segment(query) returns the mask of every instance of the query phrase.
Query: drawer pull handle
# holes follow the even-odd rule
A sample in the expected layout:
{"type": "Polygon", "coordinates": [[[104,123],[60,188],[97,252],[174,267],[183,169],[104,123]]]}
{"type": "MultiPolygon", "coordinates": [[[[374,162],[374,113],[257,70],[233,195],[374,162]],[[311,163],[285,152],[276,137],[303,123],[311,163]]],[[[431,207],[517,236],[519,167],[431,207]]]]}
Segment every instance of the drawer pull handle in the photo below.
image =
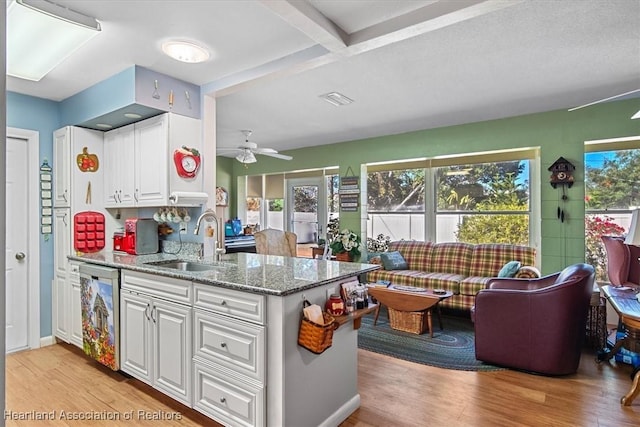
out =
{"type": "Polygon", "coordinates": [[[222,348],[226,348],[227,346],[228,345],[224,342],[223,342],[220,344],[222,348]]]}
{"type": "Polygon", "coordinates": [[[221,397],[220,400],[221,403],[225,403],[226,402],[226,398],[225,397],[221,397]]]}
{"type": "Polygon", "coordinates": [[[225,306],[227,304],[225,300],[222,300],[221,303],[222,306],[225,306]]]}

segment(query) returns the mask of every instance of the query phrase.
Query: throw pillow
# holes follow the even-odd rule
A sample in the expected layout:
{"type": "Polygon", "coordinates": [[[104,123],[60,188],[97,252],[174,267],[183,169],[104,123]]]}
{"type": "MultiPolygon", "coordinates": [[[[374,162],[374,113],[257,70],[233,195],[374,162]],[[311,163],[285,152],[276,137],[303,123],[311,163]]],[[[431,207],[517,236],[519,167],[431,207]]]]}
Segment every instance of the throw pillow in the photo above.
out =
{"type": "Polygon", "coordinates": [[[396,251],[391,252],[386,252],[381,254],[380,256],[384,270],[406,270],[408,267],[407,263],[400,253],[400,252],[396,251]]]}
{"type": "Polygon", "coordinates": [[[520,268],[522,264],[518,261],[511,261],[507,263],[506,263],[498,273],[498,277],[506,278],[510,278],[514,277],[520,268]]]}

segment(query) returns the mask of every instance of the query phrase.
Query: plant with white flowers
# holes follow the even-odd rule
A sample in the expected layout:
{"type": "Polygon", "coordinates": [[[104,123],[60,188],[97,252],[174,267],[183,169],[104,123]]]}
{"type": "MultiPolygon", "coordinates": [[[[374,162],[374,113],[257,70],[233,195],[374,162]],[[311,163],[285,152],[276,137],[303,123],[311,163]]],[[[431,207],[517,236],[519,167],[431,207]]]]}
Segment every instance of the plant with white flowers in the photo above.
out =
{"type": "Polygon", "coordinates": [[[348,229],[342,229],[338,235],[334,237],[330,245],[333,254],[343,253],[345,252],[349,253],[352,258],[360,255],[360,246],[361,240],[359,236],[348,229]]]}

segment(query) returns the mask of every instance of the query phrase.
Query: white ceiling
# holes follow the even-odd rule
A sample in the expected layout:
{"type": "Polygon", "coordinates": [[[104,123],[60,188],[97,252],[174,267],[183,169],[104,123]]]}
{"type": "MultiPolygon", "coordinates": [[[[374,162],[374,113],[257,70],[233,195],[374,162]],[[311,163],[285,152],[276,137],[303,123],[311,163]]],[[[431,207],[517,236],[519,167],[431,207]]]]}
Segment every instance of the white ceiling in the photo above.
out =
{"type": "Polygon", "coordinates": [[[7,90],[60,101],[135,64],[193,83],[218,96],[217,111],[218,146],[234,147],[244,141],[240,129],[253,129],[252,140],[262,146],[283,150],[566,108],[640,89],[640,0],[565,0],[561,1],[477,0],[327,0],[289,1],[91,0],[53,0],[59,4],[99,19],[104,30],[39,82],[30,82],[7,76],[7,90]],[[162,55],[160,44],[171,37],[195,41],[210,48],[213,57],[203,64],[184,64],[162,55]],[[335,90],[355,100],[350,106],[334,107],[317,96],[335,90]]]}

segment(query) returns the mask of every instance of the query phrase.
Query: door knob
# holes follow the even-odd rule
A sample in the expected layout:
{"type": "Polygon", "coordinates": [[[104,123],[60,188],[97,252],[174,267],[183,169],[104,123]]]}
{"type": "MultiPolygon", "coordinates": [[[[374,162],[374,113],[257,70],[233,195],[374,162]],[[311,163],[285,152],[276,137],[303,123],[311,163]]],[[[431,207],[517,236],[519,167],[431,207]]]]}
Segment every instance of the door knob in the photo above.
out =
{"type": "Polygon", "coordinates": [[[22,260],[26,257],[25,253],[21,252],[19,252],[15,254],[15,258],[18,260],[22,260]]]}

